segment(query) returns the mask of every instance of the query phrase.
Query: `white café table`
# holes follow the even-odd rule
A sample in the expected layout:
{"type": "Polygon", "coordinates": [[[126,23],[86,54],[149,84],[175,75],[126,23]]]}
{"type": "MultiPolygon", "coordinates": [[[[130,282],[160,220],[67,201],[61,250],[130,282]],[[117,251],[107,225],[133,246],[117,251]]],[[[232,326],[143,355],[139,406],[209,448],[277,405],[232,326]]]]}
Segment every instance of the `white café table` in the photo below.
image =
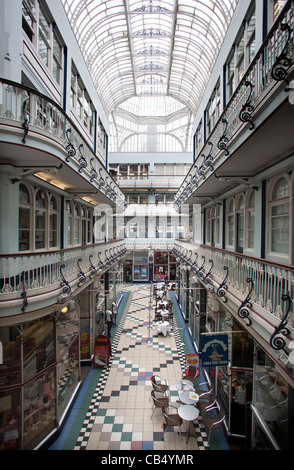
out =
{"type": "Polygon", "coordinates": [[[180,393],[179,398],[182,403],[190,405],[196,404],[199,400],[199,395],[192,391],[184,391],[180,393]]]}
{"type": "Polygon", "coordinates": [[[181,379],[176,382],[176,388],[179,390],[185,390],[185,389],[190,391],[194,391],[193,383],[190,381],[186,379],[181,379]]]}
{"type": "Polygon", "coordinates": [[[189,430],[190,422],[193,421],[199,417],[199,410],[195,407],[191,405],[181,405],[183,406],[179,407],[178,412],[179,416],[184,420],[187,421],[187,429],[186,433],[187,433],[186,443],[188,443],[189,437],[189,430]]]}
{"type": "Polygon", "coordinates": [[[169,303],[169,301],[165,300],[163,300],[159,302],[159,305],[164,307],[163,308],[167,307],[169,303]]]}
{"type": "Polygon", "coordinates": [[[170,313],[168,310],[158,310],[158,312],[163,318],[167,318],[170,313]]]}
{"type": "Polygon", "coordinates": [[[157,321],[155,325],[158,332],[158,333],[162,333],[165,337],[167,334],[167,333],[171,331],[170,325],[168,321],[159,321],[158,323],[157,321]]]}

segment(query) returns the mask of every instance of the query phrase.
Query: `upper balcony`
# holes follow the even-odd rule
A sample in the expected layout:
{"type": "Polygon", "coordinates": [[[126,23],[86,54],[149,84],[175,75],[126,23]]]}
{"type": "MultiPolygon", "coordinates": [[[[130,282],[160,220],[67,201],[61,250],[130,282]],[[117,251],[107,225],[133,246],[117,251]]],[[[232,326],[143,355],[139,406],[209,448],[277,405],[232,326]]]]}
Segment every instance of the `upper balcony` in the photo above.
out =
{"type": "Polygon", "coordinates": [[[0,254],[0,304],[1,318],[5,323],[5,316],[18,315],[31,312],[40,308],[45,308],[57,303],[62,304],[78,293],[83,288],[96,276],[100,276],[125,257],[126,247],[121,239],[108,242],[76,247],[60,250],[30,253],[0,254]]]}
{"type": "Polygon", "coordinates": [[[294,2],[289,2],[274,25],[236,89],[202,149],[196,157],[195,161],[176,195],[175,204],[178,207],[184,203],[204,203],[212,198],[217,198],[227,191],[233,188],[242,181],[251,181],[254,185],[254,178],[259,172],[292,155],[294,151],[293,129],[294,125],[293,97],[289,98],[289,93],[294,87],[291,82],[294,74],[294,45],[293,38],[294,16],[294,2]]]}
{"type": "Polygon", "coordinates": [[[269,343],[285,366],[288,361],[288,355],[292,351],[290,343],[293,344],[294,332],[294,307],[293,300],[294,278],[294,267],[290,266],[212,247],[195,245],[177,240],[173,251],[178,261],[183,263],[183,268],[190,272],[190,278],[200,282],[211,292],[215,294],[238,319],[242,323],[257,333],[258,337],[269,343]]]}
{"type": "Polygon", "coordinates": [[[125,208],[125,197],[98,157],[89,146],[73,122],[60,107],[49,98],[31,89],[9,81],[0,80],[0,124],[1,134],[0,163],[10,165],[15,168],[15,181],[25,176],[34,174],[53,185],[65,190],[73,196],[86,197],[88,201],[95,205],[100,202],[123,209],[125,208]]]}

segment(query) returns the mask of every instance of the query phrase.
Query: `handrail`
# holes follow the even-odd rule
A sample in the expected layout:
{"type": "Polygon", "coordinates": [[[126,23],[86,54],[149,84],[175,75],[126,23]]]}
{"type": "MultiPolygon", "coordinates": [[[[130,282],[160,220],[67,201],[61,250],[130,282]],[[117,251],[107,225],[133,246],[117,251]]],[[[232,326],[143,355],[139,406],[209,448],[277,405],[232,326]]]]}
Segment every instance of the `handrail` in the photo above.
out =
{"type": "Polygon", "coordinates": [[[19,125],[19,129],[24,129],[24,136],[21,142],[25,143],[28,135],[30,135],[30,126],[34,126],[49,132],[60,140],[65,151],[65,161],[67,162],[72,158],[78,168],[80,174],[84,173],[90,177],[90,181],[111,200],[114,200],[123,207],[125,206],[125,197],[118,185],[113,178],[108,172],[104,164],[98,156],[72,120],[61,107],[61,106],[49,97],[31,88],[12,81],[0,78],[0,83],[7,87],[2,87],[2,98],[0,107],[1,111],[1,118],[10,119],[16,121],[19,125]],[[21,119],[20,114],[23,114],[24,123],[21,125],[21,119]],[[9,94],[14,89],[14,95],[9,96],[9,94]],[[28,96],[24,98],[24,91],[28,96]],[[71,140],[75,142],[74,146],[71,140]]]}
{"type": "Polygon", "coordinates": [[[180,206],[198,187],[205,178],[208,171],[213,171],[216,162],[224,152],[229,155],[228,147],[231,137],[236,138],[236,134],[250,124],[249,129],[253,129],[255,125],[251,118],[256,110],[254,105],[258,104],[258,100],[270,87],[274,83],[287,83],[287,69],[291,66],[294,51],[292,41],[288,40],[293,33],[294,19],[288,11],[293,7],[293,0],[289,0],[281,12],[242,78],[238,84],[215,125],[195,159],[188,173],[182,183],[175,197],[175,206],[180,206]],[[286,58],[285,51],[289,46],[290,50],[289,54],[292,59],[281,61],[286,58]],[[288,13],[291,24],[283,23],[288,13]],[[275,68],[279,68],[281,73],[275,74],[275,68]],[[281,32],[281,41],[277,39],[281,32]]]}

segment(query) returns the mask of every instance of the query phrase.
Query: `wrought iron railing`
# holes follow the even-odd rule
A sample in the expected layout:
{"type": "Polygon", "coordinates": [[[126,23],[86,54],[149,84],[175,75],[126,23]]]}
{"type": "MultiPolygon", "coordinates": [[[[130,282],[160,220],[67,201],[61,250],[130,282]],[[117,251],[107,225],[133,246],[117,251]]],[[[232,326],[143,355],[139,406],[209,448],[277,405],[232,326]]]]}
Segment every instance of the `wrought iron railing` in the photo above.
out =
{"type": "Polygon", "coordinates": [[[70,248],[62,250],[42,252],[9,254],[4,254],[0,255],[0,301],[23,297],[23,311],[25,311],[27,300],[30,297],[39,294],[56,291],[60,294],[71,294],[71,285],[79,286],[96,275],[101,275],[115,263],[124,257],[126,250],[123,240],[116,240],[111,242],[80,246],[76,248],[70,248]]]}
{"type": "Polygon", "coordinates": [[[187,267],[199,277],[202,282],[216,291],[219,297],[226,303],[228,294],[236,291],[241,294],[237,301],[239,301],[238,315],[251,325],[250,312],[253,303],[280,320],[287,316],[287,324],[294,329],[294,310],[293,306],[294,288],[294,267],[233,252],[201,245],[194,253],[191,245],[176,242],[174,252],[180,261],[184,262],[187,267]]]}
{"type": "Polygon", "coordinates": [[[294,2],[290,1],[281,13],[243,77],[203,147],[197,156],[194,163],[178,191],[174,203],[177,208],[185,202],[190,195],[200,186],[210,172],[215,170],[220,159],[223,155],[228,156],[230,152],[230,147],[242,132],[247,128],[251,130],[255,127],[254,118],[261,110],[267,96],[274,92],[278,83],[287,93],[289,89],[289,71],[293,69],[294,49],[293,35],[294,23],[294,2]]]}
{"type": "Polygon", "coordinates": [[[100,191],[120,207],[125,208],[125,197],[116,183],[107,171],[95,153],[86,139],[79,131],[72,121],[60,107],[49,98],[31,89],[15,83],[0,79],[0,119],[8,121],[13,121],[13,125],[17,127],[21,130],[22,134],[21,142],[25,145],[32,131],[38,132],[42,131],[42,136],[51,135],[64,150],[64,157],[66,162],[71,162],[76,171],[92,182],[95,188],[100,191]]]}

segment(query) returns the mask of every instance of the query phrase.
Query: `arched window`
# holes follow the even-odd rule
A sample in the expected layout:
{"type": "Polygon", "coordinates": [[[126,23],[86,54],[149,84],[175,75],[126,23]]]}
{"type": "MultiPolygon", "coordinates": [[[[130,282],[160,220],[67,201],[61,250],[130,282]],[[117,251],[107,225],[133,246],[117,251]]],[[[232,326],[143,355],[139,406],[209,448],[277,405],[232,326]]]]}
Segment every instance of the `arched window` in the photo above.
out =
{"type": "Polygon", "coordinates": [[[239,195],[239,196],[236,203],[236,235],[237,233],[236,248],[237,252],[242,253],[243,253],[244,245],[244,217],[245,219],[244,210],[245,209],[244,202],[244,197],[243,195],[239,195]]]}
{"type": "Polygon", "coordinates": [[[249,249],[254,249],[254,234],[255,212],[255,191],[251,190],[248,195],[247,197],[246,212],[246,247],[249,249]]]}
{"type": "Polygon", "coordinates": [[[73,235],[73,211],[72,204],[69,202],[71,201],[66,201],[67,222],[67,240],[68,246],[72,245],[73,243],[73,239],[72,241],[73,235]]]}
{"type": "Polygon", "coordinates": [[[35,201],[35,249],[44,249],[46,246],[46,241],[47,211],[48,206],[47,203],[47,197],[45,191],[41,189],[39,189],[36,194],[35,201]]]}
{"type": "Polygon", "coordinates": [[[81,216],[80,207],[77,205],[79,204],[74,204],[74,245],[76,245],[80,244],[80,228],[81,216]]]}
{"type": "Polygon", "coordinates": [[[227,205],[226,225],[227,227],[226,232],[227,236],[226,240],[226,245],[231,248],[235,247],[234,246],[234,226],[235,228],[234,219],[234,199],[229,199],[227,205]]]}
{"type": "Polygon", "coordinates": [[[58,245],[58,204],[57,199],[56,197],[52,195],[50,199],[49,208],[49,248],[57,247],[58,245]]]}
{"type": "Polygon", "coordinates": [[[89,209],[87,211],[87,243],[92,243],[92,216],[92,211],[93,210],[89,209]]]}
{"type": "Polygon", "coordinates": [[[31,213],[32,209],[32,205],[31,198],[29,190],[25,184],[21,183],[19,186],[19,251],[25,251],[31,249],[31,238],[32,236],[31,231],[32,217],[31,213]]]}
{"type": "Polygon", "coordinates": [[[285,255],[289,254],[290,218],[290,208],[289,189],[289,185],[285,177],[280,177],[274,185],[270,194],[269,207],[270,230],[269,231],[269,248],[271,252],[285,255]]]}
{"type": "Polygon", "coordinates": [[[206,242],[207,244],[211,244],[211,214],[212,208],[208,208],[206,211],[206,242]]]}
{"type": "Polygon", "coordinates": [[[83,246],[84,245],[87,243],[87,210],[86,208],[82,206],[81,209],[81,232],[82,238],[81,242],[83,246]]]}
{"type": "Polygon", "coordinates": [[[213,209],[212,207],[211,224],[211,245],[214,246],[219,246],[219,240],[220,220],[220,206],[217,204],[213,209]]]}

